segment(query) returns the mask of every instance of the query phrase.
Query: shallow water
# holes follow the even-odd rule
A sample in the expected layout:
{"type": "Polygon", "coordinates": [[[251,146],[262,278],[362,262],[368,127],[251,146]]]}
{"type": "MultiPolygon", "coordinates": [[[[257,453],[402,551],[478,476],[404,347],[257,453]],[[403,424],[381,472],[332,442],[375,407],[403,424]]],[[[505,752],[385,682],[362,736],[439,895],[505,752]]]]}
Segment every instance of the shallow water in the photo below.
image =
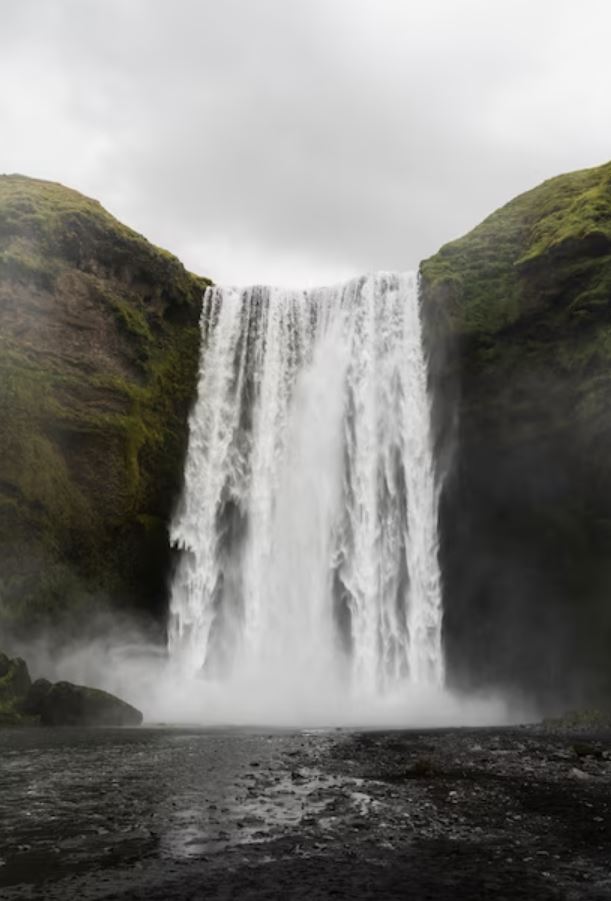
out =
{"type": "Polygon", "coordinates": [[[278,836],[317,811],[316,788],[333,780],[310,767],[294,772],[295,762],[306,746],[325,745],[325,733],[250,732],[242,730],[186,730],[167,728],[135,729],[33,729],[0,731],[0,889],[12,886],[27,895],[27,888],[45,885],[47,896],[52,882],[87,871],[143,866],[148,862],[177,862],[206,857],[278,836]]]}
{"type": "Polygon", "coordinates": [[[270,731],[235,729],[40,729],[0,731],[0,898],[10,900],[40,898],[49,901],[212,899],[323,901],[333,896],[368,901],[375,899],[425,898],[434,901],[493,898],[499,901],[607,901],[611,896],[611,733],[585,734],[533,726],[517,728],[454,729],[354,732],[345,730],[270,731]]]}

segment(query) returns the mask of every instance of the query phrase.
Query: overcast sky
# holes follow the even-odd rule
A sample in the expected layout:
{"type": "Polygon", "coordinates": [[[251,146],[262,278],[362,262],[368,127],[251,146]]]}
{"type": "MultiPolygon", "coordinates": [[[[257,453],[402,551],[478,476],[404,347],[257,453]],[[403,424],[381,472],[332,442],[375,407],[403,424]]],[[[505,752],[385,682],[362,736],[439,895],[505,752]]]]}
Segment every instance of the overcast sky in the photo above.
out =
{"type": "Polygon", "coordinates": [[[409,269],[518,193],[559,172],[599,164],[611,158],[611,3],[607,0],[243,0],[0,0],[0,170],[60,181],[99,199],[117,217],[177,254],[193,270],[225,283],[322,284],[373,269],[409,269]]]}

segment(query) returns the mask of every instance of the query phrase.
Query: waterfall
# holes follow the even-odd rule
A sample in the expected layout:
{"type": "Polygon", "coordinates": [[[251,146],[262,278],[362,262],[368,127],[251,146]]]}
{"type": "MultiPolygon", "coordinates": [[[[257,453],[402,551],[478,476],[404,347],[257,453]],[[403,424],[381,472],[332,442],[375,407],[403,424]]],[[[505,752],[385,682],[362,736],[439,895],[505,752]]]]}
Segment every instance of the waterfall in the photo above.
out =
{"type": "Polygon", "coordinates": [[[442,613],[437,530],[438,489],[432,452],[426,364],[423,350],[416,275],[377,273],[337,287],[303,291],[258,287],[246,289],[212,287],[206,291],[202,316],[202,350],[197,403],[192,413],[183,497],[171,528],[171,541],[182,551],[172,586],[169,629],[169,653],[179,666],[213,684],[256,687],[256,691],[316,698],[335,691],[353,699],[381,697],[403,685],[442,687],[444,676],[441,630],[442,613]]]}

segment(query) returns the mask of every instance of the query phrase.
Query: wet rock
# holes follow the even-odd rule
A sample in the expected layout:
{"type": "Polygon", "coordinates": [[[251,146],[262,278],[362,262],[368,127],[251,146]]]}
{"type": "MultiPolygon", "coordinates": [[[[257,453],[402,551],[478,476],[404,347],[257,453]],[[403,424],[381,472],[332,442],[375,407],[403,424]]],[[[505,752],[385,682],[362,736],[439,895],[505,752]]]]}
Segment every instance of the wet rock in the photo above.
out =
{"type": "Polygon", "coordinates": [[[32,715],[39,715],[43,700],[46,696],[52,687],[52,683],[48,679],[40,678],[35,681],[30,687],[22,706],[22,711],[27,714],[32,715]]]}
{"type": "Polygon", "coordinates": [[[39,722],[45,725],[80,725],[135,726],[142,723],[142,714],[135,708],[118,698],[104,691],[67,682],[52,683],[43,677],[32,683],[27,665],[22,658],[12,659],[0,651],[0,725],[31,725],[39,722]]]}
{"type": "Polygon", "coordinates": [[[25,697],[31,685],[31,680],[27,666],[25,662],[22,658],[9,659],[3,652],[0,656],[0,700],[11,699],[19,700],[25,697]]]}
{"type": "Polygon", "coordinates": [[[22,706],[31,685],[31,680],[26,663],[22,658],[11,659],[5,653],[0,653],[0,724],[17,725],[23,720],[22,706]]]}
{"type": "Polygon", "coordinates": [[[58,682],[50,687],[40,698],[38,710],[43,725],[61,726],[66,725],[97,726],[137,726],[141,724],[143,717],[141,712],[126,702],[104,691],[73,684],[69,682],[58,682]]]}
{"type": "Polygon", "coordinates": [[[603,749],[597,746],[583,742],[577,742],[572,745],[575,755],[579,758],[587,758],[589,757],[599,759],[604,759],[604,753],[603,749]]]}

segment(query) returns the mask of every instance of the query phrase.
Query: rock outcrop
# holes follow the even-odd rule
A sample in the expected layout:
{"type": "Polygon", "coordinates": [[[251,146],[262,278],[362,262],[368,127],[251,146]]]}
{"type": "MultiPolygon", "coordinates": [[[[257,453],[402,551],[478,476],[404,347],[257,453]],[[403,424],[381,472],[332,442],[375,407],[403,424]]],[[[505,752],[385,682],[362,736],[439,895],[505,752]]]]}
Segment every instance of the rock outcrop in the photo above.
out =
{"type": "Polygon", "coordinates": [[[465,237],[446,246],[421,266],[425,314],[436,397],[437,440],[448,472],[441,505],[441,555],[445,586],[445,638],[451,677],[463,685],[499,685],[537,689],[541,698],[578,702],[586,698],[611,698],[611,221],[611,163],[598,168],[560,176],[511,201],[465,237]]]}
{"type": "Polygon", "coordinates": [[[33,685],[26,699],[26,708],[40,717],[42,725],[51,726],[138,726],[142,724],[142,713],[126,702],[104,691],[63,681],[50,685],[44,680],[37,680],[33,685]]]}
{"type": "Polygon", "coordinates": [[[30,630],[39,622],[87,620],[100,599],[162,615],[170,557],[166,529],[181,483],[189,409],[196,387],[201,299],[207,280],[189,274],[178,260],[119,223],[96,202],[60,185],[17,176],[0,176],[0,528],[0,627],[30,630]]]}
{"type": "Polygon", "coordinates": [[[26,663],[22,658],[11,659],[0,651],[0,725],[89,726],[139,726],[142,722],[142,713],[126,702],[104,691],[63,681],[54,684],[43,678],[32,683],[26,663]]]}

